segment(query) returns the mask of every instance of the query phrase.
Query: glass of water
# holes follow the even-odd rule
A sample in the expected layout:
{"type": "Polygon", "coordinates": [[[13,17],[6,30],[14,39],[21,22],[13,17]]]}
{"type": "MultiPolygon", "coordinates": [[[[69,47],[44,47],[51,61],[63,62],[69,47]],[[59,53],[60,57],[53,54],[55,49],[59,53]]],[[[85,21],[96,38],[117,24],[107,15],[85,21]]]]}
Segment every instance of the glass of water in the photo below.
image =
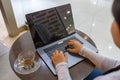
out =
{"type": "Polygon", "coordinates": [[[36,59],[36,53],[32,51],[28,50],[30,51],[23,51],[20,53],[19,54],[17,60],[15,62],[14,67],[15,71],[21,74],[29,74],[36,71],[40,66],[40,58],[36,59]]]}
{"type": "Polygon", "coordinates": [[[35,53],[31,51],[24,51],[18,55],[18,64],[20,64],[20,66],[27,70],[28,70],[34,67],[34,65],[35,53]]]}

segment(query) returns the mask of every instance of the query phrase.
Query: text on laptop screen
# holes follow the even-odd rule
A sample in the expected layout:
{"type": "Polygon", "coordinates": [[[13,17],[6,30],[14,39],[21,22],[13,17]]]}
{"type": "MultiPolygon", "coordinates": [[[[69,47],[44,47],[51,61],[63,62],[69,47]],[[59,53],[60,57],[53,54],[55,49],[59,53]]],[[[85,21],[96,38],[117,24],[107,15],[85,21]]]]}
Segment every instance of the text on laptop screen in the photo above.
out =
{"type": "Polygon", "coordinates": [[[32,13],[26,15],[26,17],[29,27],[33,40],[34,43],[36,48],[41,47],[47,44],[51,43],[55,41],[63,38],[74,33],[75,31],[74,24],[72,16],[72,11],[70,5],[71,4],[67,4],[65,5],[56,7],[40,11],[32,13]]]}

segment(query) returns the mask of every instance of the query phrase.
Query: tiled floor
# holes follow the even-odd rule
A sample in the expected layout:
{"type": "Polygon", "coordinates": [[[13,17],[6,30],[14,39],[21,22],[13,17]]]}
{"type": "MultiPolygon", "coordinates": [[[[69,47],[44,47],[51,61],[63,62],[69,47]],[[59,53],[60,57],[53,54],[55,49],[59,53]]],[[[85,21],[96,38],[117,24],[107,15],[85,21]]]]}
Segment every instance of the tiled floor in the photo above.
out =
{"type": "MultiPolygon", "coordinates": [[[[71,3],[72,7],[73,14],[74,18],[75,27],[80,30],[87,34],[88,35],[93,39],[96,44],[98,48],[100,53],[99,54],[113,58],[118,59],[120,59],[120,53],[119,49],[115,46],[112,40],[112,37],[110,31],[111,24],[113,20],[113,18],[111,12],[111,7],[113,0],[11,0],[14,2],[12,3],[16,8],[14,8],[17,20],[18,25],[22,25],[23,23],[22,19],[23,20],[25,20],[24,17],[23,18],[17,17],[19,14],[20,13],[17,13],[17,6],[14,5],[23,4],[21,5],[25,7],[21,7],[23,14],[22,13],[21,15],[32,12],[44,9],[51,7],[56,6],[67,3],[71,3]]],[[[0,40],[5,44],[8,46],[9,46],[13,45],[10,43],[13,42],[14,38],[10,39],[12,38],[7,37],[6,29],[2,30],[3,28],[5,25],[0,20],[0,33],[0,40]],[[2,27],[1,25],[2,23],[2,27]],[[2,33],[6,33],[4,34],[2,33]]],[[[8,60],[8,57],[7,57],[3,60],[8,60]]],[[[16,79],[12,79],[12,78],[8,80],[18,80],[16,79]]],[[[0,18],[1,20],[1,16],[0,14],[0,18]]],[[[2,60],[0,57],[0,61],[2,60]]],[[[7,79],[3,79],[1,80],[5,80],[7,79]]],[[[15,77],[14,75],[13,77],[15,77]]],[[[20,6],[19,7],[20,9],[20,6]]]]}

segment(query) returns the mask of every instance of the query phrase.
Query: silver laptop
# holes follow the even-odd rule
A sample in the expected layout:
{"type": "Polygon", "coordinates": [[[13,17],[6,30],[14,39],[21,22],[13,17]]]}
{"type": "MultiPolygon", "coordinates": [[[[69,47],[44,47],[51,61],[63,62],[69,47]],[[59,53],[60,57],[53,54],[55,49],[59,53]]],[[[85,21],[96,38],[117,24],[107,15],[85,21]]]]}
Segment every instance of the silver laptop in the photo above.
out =
{"type": "Polygon", "coordinates": [[[73,19],[72,12],[70,4],[66,4],[61,6],[60,6],[44,10],[32,13],[26,15],[26,17],[33,40],[35,46],[37,51],[43,60],[49,68],[53,73],[55,76],[56,74],[56,72],[51,60],[51,58],[50,58],[52,54],[55,50],[60,50],[64,51],[65,55],[66,53],[68,57],[68,66],[69,68],[83,60],[85,59],[79,56],[75,55],[74,55],[68,52],[67,51],[65,48],[66,43],[71,39],[75,39],[79,41],[80,43],[89,48],[97,52],[97,49],[95,47],[85,40],[78,34],[76,32],[74,25],[73,19]]]}

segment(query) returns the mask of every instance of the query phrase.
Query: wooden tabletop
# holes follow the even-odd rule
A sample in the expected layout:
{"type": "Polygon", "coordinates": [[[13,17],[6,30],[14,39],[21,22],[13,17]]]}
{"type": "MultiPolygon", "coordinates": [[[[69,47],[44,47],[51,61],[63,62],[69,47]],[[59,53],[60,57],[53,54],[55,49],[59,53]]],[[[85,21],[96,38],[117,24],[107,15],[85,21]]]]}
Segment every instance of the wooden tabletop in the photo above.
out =
{"type": "MultiPolygon", "coordinates": [[[[17,58],[18,54],[23,51],[26,50],[31,50],[36,51],[33,43],[32,40],[31,36],[29,31],[27,32],[21,36],[15,41],[10,50],[9,57],[9,59],[11,67],[17,76],[22,80],[57,80],[57,76],[53,75],[53,74],[49,69],[45,63],[44,63],[42,59],[40,60],[42,61],[41,65],[39,69],[33,73],[25,75],[23,75],[19,74],[14,71],[14,63],[17,58]]],[[[72,77],[72,80],[81,80],[88,76],[91,73],[95,66],[88,60],[86,59],[81,62],[77,64],[69,69],[71,77],[72,77]]],[[[95,44],[87,35],[80,31],[78,31],[76,32],[82,36],[82,37],[88,41],[93,45],[96,47],[95,44]]],[[[37,57],[41,57],[37,54],[36,55],[37,57]]]]}

